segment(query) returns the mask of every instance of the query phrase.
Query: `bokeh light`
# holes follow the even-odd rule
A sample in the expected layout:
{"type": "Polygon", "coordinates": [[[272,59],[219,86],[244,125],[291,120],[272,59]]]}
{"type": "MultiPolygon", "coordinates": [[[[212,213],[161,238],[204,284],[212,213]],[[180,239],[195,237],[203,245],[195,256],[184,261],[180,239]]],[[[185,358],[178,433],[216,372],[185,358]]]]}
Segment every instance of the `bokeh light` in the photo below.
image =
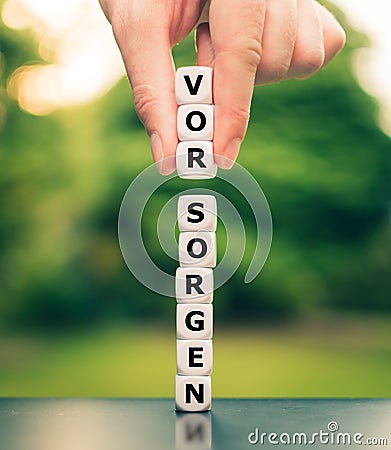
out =
{"type": "MultiPolygon", "coordinates": [[[[121,58],[108,23],[97,0],[4,0],[0,62],[1,81],[0,90],[0,202],[3,210],[0,225],[0,396],[110,396],[171,396],[175,369],[175,303],[143,287],[128,271],[122,259],[117,236],[118,209],[129,183],[152,162],[148,139],[134,109],[121,58]],[[160,371],[151,371],[151,361],[160,371]]],[[[238,162],[251,171],[267,197],[273,215],[274,235],[270,256],[260,277],[246,285],[242,282],[256,244],[256,230],[251,209],[237,191],[210,179],[211,187],[239,205],[247,242],[243,264],[228,283],[215,292],[216,332],[214,378],[214,396],[245,397],[342,397],[389,396],[391,363],[390,194],[390,140],[376,126],[377,103],[358,83],[382,101],[381,120],[385,129],[391,118],[388,76],[390,64],[389,1],[335,0],[346,11],[349,22],[341,18],[348,34],[348,46],[325,70],[305,82],[291,81],[254,90],[251,120],[238,162]]],[[[187,180],[171,179],[152,200],[142,228],[152,258],[158,266],[175,273],[176,263],[162,256],[156,229],[161,208],[179,190],[189,189],[187,180]]],[[[172,50],[178,67],[194,64],[194,46],[192,36],[172,50]]],[[[218,238],[225,244],[225,230],[219,225],[218,238]]],[[[194,181],[191,188],[205,188],[204,182],[194,181]]]]}
{"type": "MultiPolygon", "coordinates": [[[[31,28],[36,34],[39,41],[39,53],[42,58],[52,63],[50,68],[39,67],[23,69],[24,76],[13,74],[13,87],[17,75],[18,83],[16,89],[22,91],[15,96],[24,110],[37,115],[47,114],[58,108],[82,104],[106,93],[125,73],[123,65],[109,25],[100,9],[98,0],[69,0],[65,2],[54,2],[50,0],[7,0],[2,11],[2,19],[7,26],[16,30],[31,28]],[[47,84],[47,91],[41,88],[47,84]]],[[[355,71],[359,82],[368,92],[379,100],[381,108],[379,115],[380,126],[391,135],[391,86],[389,82],[389,67],[391,67],[391,30],[388,23],[391,12],[390,0],[374,0],[369,9],[366,0],[334,0],[335,4],[342,8],[354,26],[368,34],[371,40],[371,48],[358,50],[355,60],[355,71]]]]}
{"type": "Polygon", "coordinates": [[[109,25],[99,7],[99,3],[92,0],[74,0],[64,3],[51,2],[47,0],[8,0],[4,5],[2,12],[2,19],[7,26],[16,30],[32,29],[37,36],[40,56],[47,61],[48,65],[27,65],[16,70],[9,81],[9,95],[17,99],[22,109],[32,114],[39,115],[49,114],[57,108],[82,104],[106,93],[124,74],[124,68],[109,25]]]}
{"type": "Polygon", "coordinates": [[[354,66],[354,70],[361,86],[370,94],[377,98],[380,104],[379,121],[380,125],[387,134],[391,135],[391,85],[389,81],[389,76],[391,64],[391,30],[390,26],[391,8],[391,4],[389,0],[373,0],[369,5],[367,1],[363,0],[333,0],[334,3],[343,9],[347,16],[350,23],[357,29],[367,34],[370,40],[368,48],[360,49],[356,51],[356,56],[354,66]]]}

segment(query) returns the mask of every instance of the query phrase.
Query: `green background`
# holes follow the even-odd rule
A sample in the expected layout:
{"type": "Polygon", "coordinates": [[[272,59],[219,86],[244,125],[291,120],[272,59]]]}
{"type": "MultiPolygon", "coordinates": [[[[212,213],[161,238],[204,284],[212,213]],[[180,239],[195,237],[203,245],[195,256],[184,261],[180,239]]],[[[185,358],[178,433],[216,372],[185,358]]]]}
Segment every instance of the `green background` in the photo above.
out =
{"type": "MultiPolygon", "coordinates": [[[[215,396],[390,396],[391,338],[390,139],[379,130],[376,120],[378,105],[358,85],[352,73],[353,50],[369,44],[366,37],[348,27],[338,11],[349,38],[344,51],[325,69],[310,80],[285,82],[255,89],[249,127],[238,162],[251,171],[265,193],[273,215],[274,233],[270,256],[261,274],[248,286],[243,281],[256,233],[249,207],[235,199],[247,230],[248,246],[243,263],[233,278],[215,293],[214,386],[215,396]]],[[[0,97],[5,114],[0,135],[0,396],[172,396],[175,371],[175,301],[150,292],[134,279],[123,262],[117,239],[117,217],[123,195],[132,179],[151,163],[148,138],[134,110],[128,81],[124,79],[102,98],[81,107],[63,109],[43,118],[20,111],[17,102],[7,95],[7,80],[19,66],[39,61],[37,38],[28,31],[18,33],[0,25],[2,63],[0,97]]],[[[158,264],[173,274],[176,267],[154,243],[156,216],[151,214],[143,221],[147,247],[158,264]]],[[[174,48],[176,66],[195,64],[192,37],[174,48]]],[[[166,202],[183,184],[174,182],[158,191],[159,202],[166,202]]],[[[224,245],[224,232],[221,226],[218,234],[219,252],[224,245]]]]}

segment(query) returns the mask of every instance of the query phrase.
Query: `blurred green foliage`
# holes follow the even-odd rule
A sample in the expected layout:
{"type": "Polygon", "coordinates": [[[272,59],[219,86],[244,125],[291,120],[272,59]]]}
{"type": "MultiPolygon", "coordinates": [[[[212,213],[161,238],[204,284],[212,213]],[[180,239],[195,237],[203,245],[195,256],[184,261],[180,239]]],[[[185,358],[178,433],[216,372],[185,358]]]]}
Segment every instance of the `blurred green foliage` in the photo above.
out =
{"type": "MultiPolygon", "coordinates": [[[[364,37],[348,28],[348,43],[341,55],[319,74],[306,82],[292,81],[255,89],[248,133],[238,161],[257,178],[270,204],[274,223],[274,237],[270,256],[260,276],[251,285],[244,285],[243,278],[256,236],[250,211],[240,198],[234,199],[246,224],[249,243],[244,262],[235,276],[216,293],[216,315],[225,320],[289,316],[318,309],[337,309],[384,311],[391,309],[390,296],[391,245],[389,215],[391,151],[390,140],[379,129],[375,120],[377,109],[375,102],[358,85],[352,73],[352,52],[366,43],[364,37]]],[[[148,140],[134,110],[127,80],[121,80],[105,97],[83,107],[62,110],[46,117],[35,117],[21,111],[15,101],[7,97],[5,89],[8,77],[19,66],[38,59],[35,42],[29,33],[15,33],[0,25],[2,64],[0,99],[6,113],[0,136],[0,278],[0,322],[3,327],[36,327],[52,330],[114,318],[172,319],[172,303],[147,290],[134,279],[123,262],[117,240],[117,216],[122,198],[131,180],[151,162],[148,140]]],[[[191,37],[173,50],[177,66],[194,64],[194,53],[191,37]]],[[[159,190],[160,200],[167,200],[185,184],[175,181],[159,190]]],[[[151,246],[152,258],[172,272],[175,268],[156,246],[151,246]]],[[[146,236],[155,235],[156,218],[152,214],[146,222],[146,236]]],[[[218,186],[218,181],[210,181],[208,187],[218,186]]],[[[220,229],[219,242],[224,242],[224,234],[220,229]]],[[[185,188],[197,186],[189,181],[185,188]]]]}
{"type": "MultiPolygon", "coordinates": [[[[218,317],[214,336],[213,397],[391,397],[389,378],[391,367],[391,318],[355,318],[350,315],[342,317],[328,316],[269,325],[257,328],[239,325],[224,327],[218,317]]],[[[46,338],[33,333],[3,336],[0,342],[0,397],[16,396],[123,397],[172,397],[175,372],[175,327],[146,325],[130,326],[118,322],[92,329],[46,338]]],[[[174,304],[170,312],[174,315],[174,304]]]]}

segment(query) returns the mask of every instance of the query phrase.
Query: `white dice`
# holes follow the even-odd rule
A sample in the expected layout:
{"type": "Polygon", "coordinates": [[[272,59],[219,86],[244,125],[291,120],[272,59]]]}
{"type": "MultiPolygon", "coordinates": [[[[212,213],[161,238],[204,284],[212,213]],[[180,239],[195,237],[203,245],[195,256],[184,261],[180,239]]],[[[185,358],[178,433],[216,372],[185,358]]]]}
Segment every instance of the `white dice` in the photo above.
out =
{"type": "Polygon", "coordinates": [[[177,339],[177,375],[201,375],[203,376],[210,375],[212,371],[212,340],[181,340],[177,339]]]}
{"type": "Polygon", "coordinates": [[[216,235],[214,232],[202,231],[196,232],[182,232],[179,236],[179,262],[181,267],[198,267],[213,268],[216,264],[216,235]]]}
{"type": "Polygon", "coordinates": [[[177,450],[204,450],[212,448],[212,433],[211,414],[208,412],[204,412],[203,414],[191,413],[177,415],[175,425],[175,446],[177,450]]]}
{"type": "Polygon", "coordinates": [[[180,141],[193,141],[202,140],[210,141],[213,139],[214,119],[214,105],[194,104],[190,104],[188,105],[182,105],[178,107],[177,120],[177,125],[178,137],[180,141]]]}
{"type": "Polygon", "coordinates": [[[208,67],[196,66],[198,67],[184,67],[177,70],[175,81],[175,89],[178,106],[177,119],[177,130],[179,141],[176,154],[176,165],[179,178],[200,179],[216,177],[217,169],[213,156],[213,146],[212,142],[214,129],[214,107],[212,103],[212,69],[208,67]]]}
{"type": "Polygon", "coordinates": [[[186,376],[176,375],[176,407],[178,411],[197,412],[207,411],[211,409],[211,376],[186,376]]]}
{"type": "Polygon", "coordinates": [[[176,272],[176,284],[175,288],[176,292],[176,298],[178,303],[199,303],[197,304],[211,303],[213,299],[213,273],[212,269],[199,267],[185,268],[179,267],[176,272]]]}
{"type": "MultiPolygon", "coordinates": [[[[213,331],[213,269],[216,265],[216,240],[217,212],[216,197],[209,195],[183,195],[178,199],[179,255],[179,267],[176,272],[177,326],[177,366],[176,389],[176,408],[181,411],[191,412],[208,411],[211,407],[211,375],[213,363],[212,339],[213,331]]],[[[212,104],[212,69],[205,67],[185,67],[177,70],[175,90],[178,105],[177,126],[179,142],[176,153],[176,163],[178,176],[185,179],[206,179],[216,177],[217,169],[213,155],[214,108],[212,104]]]]}
{"type": "Polygon", "coordinates": [[[179,231],[216,231],[217,221],[217,212],[216,197],[209,195],[185,195],[179,197],[178,204],[178,223],[179,231]]]}
{"type": "Polygon", "coordinates": [[[212,104],[212,69],[208,67],[196,66],[198,67],[184,67],[180,68],[176,71],[175,84],[175,90],[177,103],[178,105],[187,104],[212,104]]]}
{"type": "Polygon", "coordinates": [[[176,154],[176,164],[178,176],[184,179],[206,179],[215,177],[217,172],[217,167],[214,161],[213,152],[213,146],[212,142],[206,141],[184,141],[178,143],[176,154]]]}
{"type": "Polygon", "coordinates": [[[213,334],[213,308],[211,304],[177,304],[177,335],[178,339],[194,340],[207,339],[211,339],[213,334]]]}

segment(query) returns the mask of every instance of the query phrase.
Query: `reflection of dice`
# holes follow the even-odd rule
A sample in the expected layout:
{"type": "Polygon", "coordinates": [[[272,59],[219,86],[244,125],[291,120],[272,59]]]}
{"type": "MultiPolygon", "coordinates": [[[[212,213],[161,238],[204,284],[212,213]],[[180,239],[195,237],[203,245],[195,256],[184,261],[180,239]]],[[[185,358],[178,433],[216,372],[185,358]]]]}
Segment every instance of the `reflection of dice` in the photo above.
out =
{"type": "Polygon", "coordinates": [[[177,449],[200,450],[210,449],[212,446],[212,436],[211,415],[208,411],[201,414],[193,413],[179,414],[177,415],[175,425],[175,440],[177,449]]]}
{"type": "Polygon", "coordinates": [[[210,375],[212,371],[212,342],[210,339],[196,340],[191,340],[187,339],[183,340],[177,339],[177,371],[178,375],[199,375],[203,376],[210,375]]]}
{"type": "MultiPolygon", "coordinates": [[[[210,195],[184,195],[179,198],[178,205],[179,249],[179,267],[176,273],[177,324],[177,367],[176,388],[176,408],[182,411],[205,411],[211,409],[211,393],[212,349],[213,307],[211,303],[213,296],[213,268],[216,264],[216,237],[217,215],[216,198],[210,195]]],[[[214,108],[212,104],[212,69],[205,67],[183,67],[176,72],[175,87],[178,106],[177,127],[179,142],[176,153],[176,164],[179,177],[187,179],[202,179],[213,178],[217,172],[217,167],[214,161],[213,150],[214,108]]]]}

